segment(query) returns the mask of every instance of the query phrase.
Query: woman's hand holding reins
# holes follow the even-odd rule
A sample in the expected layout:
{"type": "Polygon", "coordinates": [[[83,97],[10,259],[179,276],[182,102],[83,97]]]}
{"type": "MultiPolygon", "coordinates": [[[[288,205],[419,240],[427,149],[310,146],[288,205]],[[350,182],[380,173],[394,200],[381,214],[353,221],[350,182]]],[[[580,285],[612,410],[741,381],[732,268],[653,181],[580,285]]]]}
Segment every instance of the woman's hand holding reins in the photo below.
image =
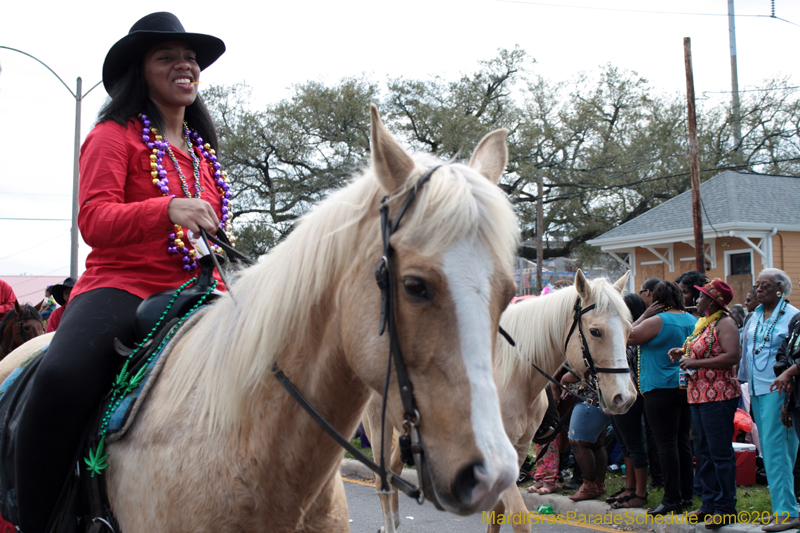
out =
{"type": "Polygon", "coordinates": [[[201,227],[213,235],[217,231],[219,220],[211,205],[202,199],[174,198],[169,202],[168,209],[168,216],[171,222],[191,231],[198,235],[201,227]]]}

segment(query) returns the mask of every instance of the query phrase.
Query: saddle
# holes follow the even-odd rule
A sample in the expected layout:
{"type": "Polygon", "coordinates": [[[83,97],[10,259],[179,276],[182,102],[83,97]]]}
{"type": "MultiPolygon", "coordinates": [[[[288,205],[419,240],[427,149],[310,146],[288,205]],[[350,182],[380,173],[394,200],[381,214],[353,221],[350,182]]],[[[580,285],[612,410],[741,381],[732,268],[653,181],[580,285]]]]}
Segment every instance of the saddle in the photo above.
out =
{"type": "MultiPolygon", "coordinates": [[[[51,517],[48,531],[56,533],[99,533],[120,531],[111,511],[106,492],[104,469],[104,446],[123,437],[133,421],[147,393],[153,385],[171,350],[168,341],[177,340],[189,330],[203,312],[203,307],[216,297],[212,260],[206,256],[200,259],[201,271],[195,283],[184,287],[179,292],[167,291],[153,295],[142,302],[137,310],[135,329],[138,349],[131,349],[118,342],[113,349],[126,358],[120,374],[101,403],[91,424],[87,427],[81,444],[74,457],[75,468],[64,482],[55,517],[51,517]]],[[[11,524],[19,524],[19,513],[15,477],[15,456],[19,423],[24,406],[31,393],[33,378],[47,346],[30,358],[0,386],[0,533],[16,531],[11,524]]]]}

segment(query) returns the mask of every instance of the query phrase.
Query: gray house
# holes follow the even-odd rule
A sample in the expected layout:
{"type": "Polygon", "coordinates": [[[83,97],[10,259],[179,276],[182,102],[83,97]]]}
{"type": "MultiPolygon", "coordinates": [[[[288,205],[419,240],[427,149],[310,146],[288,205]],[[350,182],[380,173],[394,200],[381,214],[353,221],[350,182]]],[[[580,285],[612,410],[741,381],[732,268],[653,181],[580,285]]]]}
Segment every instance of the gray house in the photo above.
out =
{"type": "MultiPolygon", "coordinates": [[[[706,275],[726,280],[735,290],[734,302],[741,303],[761,269],[771,267],[785,270],[792,280],[796,290],[800,291],[800,178],[725,171],[702,183],[700,188],[703,205],[702,215],[706,275]]],[[[649,276],[672,281],[683,272],[695,269],[694,237],[692,220],[691,191],[686,191],[643,214],[588,242],[611,255],[632,271],[630,290],[636,290],[649,276]]]]}

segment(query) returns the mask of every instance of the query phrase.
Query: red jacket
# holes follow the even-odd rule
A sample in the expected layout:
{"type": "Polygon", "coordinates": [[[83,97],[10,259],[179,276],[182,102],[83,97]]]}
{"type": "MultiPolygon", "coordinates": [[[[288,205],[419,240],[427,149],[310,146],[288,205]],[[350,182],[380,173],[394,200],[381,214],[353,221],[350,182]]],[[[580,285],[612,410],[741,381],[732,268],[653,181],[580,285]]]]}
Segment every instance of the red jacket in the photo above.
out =
{"type": "Polygon", "coordinates": [[[47,321],[46,329],[45,333],[49,333],[54,331],[57,329],[64,312],[68,303],[67,301],[64,306],[59,307],[52,312],[49,317],[47,321]]]}
{"type": "Polygon", "coordinates": [[[16,300],[16,297],[10,284],[0,279],[0,320],[9,311],[14,308],[14,304],[16,300]]]}
{"type": "MultiPolygon", "coordinates": [[[[152,182],[150,159],[151,152],[142,141],[142,123],[137,119],[131,119],[125,128],[111,121],[98,124],[89,134],[81,149],[78,223],[83,239],[92,249],[86,260],[86,269],[71,292],[71,299],[82,293],[98,288],[117,288],[143,298],[160,291],[174,290],[195,274],[182,270],[182,255],[167,254],[168,236],[175,230],[166,213],[169,201],[152,182]]],[[[200,155],[200,180],[203,188],[202,199],[210,203],[220,217],[221,197],[206,160],[200,155]]],[[[161,163],[168,174],[170,192],[179,198],[185,198],[178,174],[170,158],[165,155],[161,163]]],[[[195,191],[191,158],[179,150],[172,149],[185,175],[189,191],[195,191]]],[[[188,238],[184,238],[187,247],[191,247],[188,238]]]]}

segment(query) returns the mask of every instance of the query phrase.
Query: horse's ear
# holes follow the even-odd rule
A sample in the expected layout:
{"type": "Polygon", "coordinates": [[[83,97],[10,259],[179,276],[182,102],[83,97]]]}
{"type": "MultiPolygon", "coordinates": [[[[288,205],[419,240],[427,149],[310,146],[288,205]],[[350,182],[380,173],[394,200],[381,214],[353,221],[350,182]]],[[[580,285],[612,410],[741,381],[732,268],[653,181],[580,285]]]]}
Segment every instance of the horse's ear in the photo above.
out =
{"type": "Polygon", "coordinates": [[[505,170],[508,160],[507,138],[508,130],[503,128],[494,131],[486,135],[480,142],[476,148],[468,165],[496,184],[505,170]]]}
{"type": "Polygon", "coordinates": [[[623,276],[613,284],[614,288],[618,290],[621,294],[623,292],[628,281],[630,273],[630,270],[627,270],[623,276]]]}
{"type": "Polygon", "coordinates": [[[587,300],[590,294],[590,288],[589,283],[582,271],[583,270],[578,269],[576,273],[574,281],[574,285],[579,295],[583,300],[587,300]]]}
{"type": "Polygon", "coordinates": [[[412,159],[387,130],[380,119],[377,106],[371,103],[370,107],[371,125],[371,154],[373,166],[377,177],[383,187],[387,192],[392,193],[405,185],[407,180],[414,168],[414,163],[412,159]]]}
{"type": "Polygon", "coordinates": [[[22,309],[20,305],[18,300],[15,300],[14,305],[16,312],[18,315],[22,315],[22,309]]]}

